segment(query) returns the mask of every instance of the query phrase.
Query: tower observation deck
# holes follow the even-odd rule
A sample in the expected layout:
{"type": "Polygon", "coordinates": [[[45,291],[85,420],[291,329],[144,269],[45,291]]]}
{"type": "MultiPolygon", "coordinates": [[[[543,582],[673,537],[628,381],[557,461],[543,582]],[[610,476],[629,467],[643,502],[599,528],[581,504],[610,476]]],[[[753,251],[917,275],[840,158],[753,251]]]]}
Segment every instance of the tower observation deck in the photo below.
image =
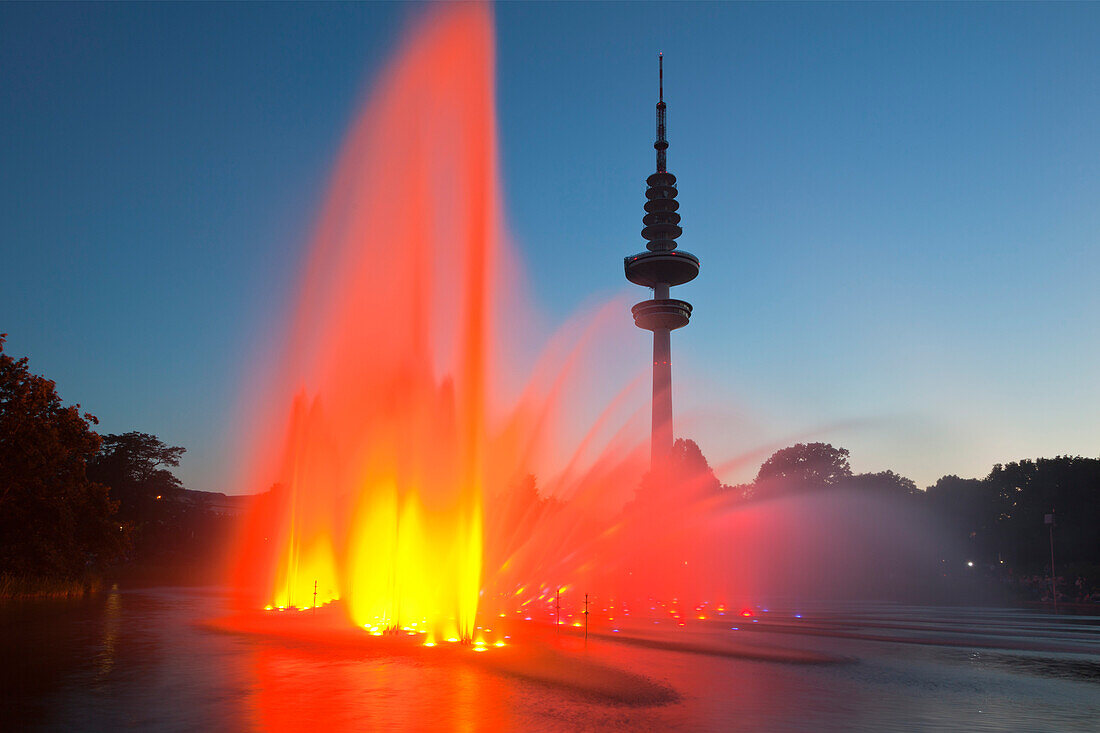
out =
{"type": "Polygon", "coordinates": [[[637,303],[632,309],[635,324],[640,328],[653,332],[653,381],[651,467],[657,469],[670,452],[673,444],[671,355],[670,332],[688,324],[693,308],[688,302],[670,297],[670,288],[691,281],[698,275],[700,264],[697,257],[677,248],[676,239],[682,234],[675,176],[666,170],[666,105],[663,99],[663,56],[659,55],[659,100],[656,106],[656,172],[648,177],[642,235],[647,242],[645,251],[626,257],[624,263],[626,277],[630,282],[652,289],[654,298],[637,303]]]}

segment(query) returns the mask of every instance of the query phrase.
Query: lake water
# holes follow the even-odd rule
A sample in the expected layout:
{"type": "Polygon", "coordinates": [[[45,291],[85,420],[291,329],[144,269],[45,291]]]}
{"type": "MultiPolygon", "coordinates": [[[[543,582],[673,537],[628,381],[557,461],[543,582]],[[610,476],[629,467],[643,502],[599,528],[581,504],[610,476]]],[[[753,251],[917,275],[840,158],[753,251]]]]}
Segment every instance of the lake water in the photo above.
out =
{"type": "Polygon", "coordinates": [[[572,628],[565,635],[545,625],[519,622],[510,648],[475,655],[469,650],[394,649],[361,634],[350,644],[317,643],[294,635],[232,633],[206,621],[224,613],[226,597],[216,590],[147,589],[108,592],[78,601],[37,601],[0,604],[0,728],[58,731],[135,729],[159,731],[310,730],[785,730],[1100,730],[1100,617],[1014,609],[853,606],[759,612],[756,622],[734,616],[708,619],[685,628],[639,619],[615,632],[595,621],[587,646],[572,628]]]}

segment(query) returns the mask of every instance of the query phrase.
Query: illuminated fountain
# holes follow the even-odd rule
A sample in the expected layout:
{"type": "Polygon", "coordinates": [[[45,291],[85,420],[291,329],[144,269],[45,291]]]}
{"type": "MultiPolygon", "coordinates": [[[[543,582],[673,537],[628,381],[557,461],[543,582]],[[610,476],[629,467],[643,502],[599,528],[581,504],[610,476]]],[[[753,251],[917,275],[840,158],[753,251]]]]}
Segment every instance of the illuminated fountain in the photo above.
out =
{"type": "MultiPolygon", "coordinates": [[[[422,646],[466,640],[477,650],[497,647],[522,622],[559,623],[580,634],[586,593],[605,633],[618,633],[626,618],[648,617],[673,629],[746,610],[770,587],[781,593],[840,582],[815,568],[858,567],[856,549],[828,561],[823,550],[846,542],[822,529],[817,518],[830,512],[849,517],[848,505],[799,500],[743,505],[707,470],[685,461],[684,446],[672,440],[670,331],[687,324],[691,305],[669,297],[669,289],[696,277],[698,258],[675,248],[680,231],[675,177],[666,170],[663,88],[658,104],[657,171],[648,178],[644,236],[648,250],[625,259],[628,280],[654,289],[655,297],[634,306],[635,325],[654,332],[653,402],[644,399],[646,372],[633,376],[611,369],[636,340],[618,300],[587,311],[545,339],[532,326],[517,264],[504,236],[497,173],[491,18],[485,5],[437,7],[410,35],[353,126],[339,157],[314,234],[275,369],[264,377],[247,483],[271,488],[244,521],[233,579],[243,606],[225,628],[272,630],[264,623],[323,606],[316,618],[377,636],[411,637],[422,646]]],[[[717,468],[718,472],[760,456],[748,454],[717,468]]]]}
{"type": "Polygon", "coordinates": [[[485,410],[500,219],[496,175],[491,24],[485,8],[453,10],[426,22],[381,81],[344,145],[312,242],[278,374],[272,377],[270,405],[293,405],[288,418],[262,417],[254,423],[273,427],[257,439],[250,480],[274,487],[248,519],[234,577],[239,587],[257,587],[267,606],[305,608],[340,598],[354,624],[380,630],[409,626],[426,632],[426,638],[472,638],[482,570],[482,493],[485,480],[485,410]]]}
{"type": "Polygon", "coordinates": [[[487,7],[473,5],[436,10],[409,36],[396,60],[378,82],[340,154],[311,245],[277,369],[265,381],[261,412],[249,423],[259,427],[247,480],[254,487],[272,486],[245,522],[233,578],[251,607],[296,610],[339,601],[352,623],[377,635],[399,631],[419,634],[426,644],[456,639],[492,642],[476,624],[480,594],[490,599],[578,576],[578,553],[607,527],[598,523],[620,509],[644,472],[640,442],[629,426],[636,411],[624,397],[640,386],[635,379],[585,434],[563,438],[568,402],[580,400],[574,373],[611,330],[624,334],[616,302],[585,316],[585,327],[528,355],[518,345],[530,324],[505,323],[527,308],[518,295],[517,268],[503,239],[496,155],[491,18],[487,7]],[[570,511],[540,513],[532,496],[513,489],[534,472],[543,477],[542,492],[570,501],[570,511]]]}

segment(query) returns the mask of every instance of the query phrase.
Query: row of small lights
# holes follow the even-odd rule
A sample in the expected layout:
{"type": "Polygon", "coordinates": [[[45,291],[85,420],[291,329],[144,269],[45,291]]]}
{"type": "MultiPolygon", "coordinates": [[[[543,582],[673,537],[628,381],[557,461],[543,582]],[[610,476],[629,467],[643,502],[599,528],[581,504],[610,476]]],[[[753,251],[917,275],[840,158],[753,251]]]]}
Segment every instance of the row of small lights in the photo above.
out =
{"type": "MultiPolygon", "coordinates": [[[[678,608],[679,600],[674,598],[670,604],[650,598],[655,605],[650,606],[650,611],[657,611],[659,605],[662,610],[667,610],[678,627],[685,627],[687,620],[682,610],[678,608]]],[[[546,591],[537,597],[529,598],[519,605],[525,606],[536,600],[544,600],[552,606],[547,612],[548,616],[555,617],[554,598],[546,598],[546,591]]],[[[708,620],[706,610],[710,603],[705,602],[695,606],[695,619],[700,620],[708,620]]],[[[752,609],[746,607],[736,614],[754,623],[760,623],[752,609]]],[[[574,618],[574,614],[568,613],[564,621],[559,620],[555,622],[560,625],[570,625],[578,628],[583,626],[582,621],[569,621],[574,618]]],[[[721,604],[714,609],[714,615],[724,617],[729,612],[725,605],[721,604]]],[[[599,609],[605,612],[614,611],[613,604],[599,609]]],[[[791,616],[796,619],[802,619],[802,613],[795,613],[791,616]]],[[[625,617],[630,615],[629,611],[622,607],[622,613],[625,617]]],[[[516,596],[524,591],[526,587],[522,587],[516,591],[516,596]]],[[[608,615],[607,620],[614,621],[616,617],[608,615]]],[[[741,627],[730,627],[730,630],[739,631],[741,627]]],[[[621,629],[613,628],[612,633],[619,633],[621,629]]],[[[526,616],[524,620],[529,621],[533,620],[531,616],[526,616]]],[[[516,610],[517,615],[524,613],[524,610],[516,610]]],[[[768,613],[769,609],[760,609],[762,613],[768,613]]],[[[662,620],[654,620],[653,623],[659,625],[662,620]]],[[[499,617],[504,618],[508,614],[500,613],[499,617]]]]}
{"type": "MultiPolygon", "coordinates": [[[[677,607],[679,599],[673,599],[671,608],[664,602],[655,602],[664,609],[668,609],[672,618],[677,620],[677,627],[686,627],[686,622],[677,607]]],[[[400,627],[409,636],[428,634],[425,630],[416,629],[418,622],[413,622],[408,626],[400,627]]],[[[381,636],[386,633],[381,626],[367,623],[362,626],[373,636],[381,636]]],[[[759,622],[752,610],[746,607],[737,614],[755,624],[759,622]]],[[[697,620],[708,620],[704,610],[709,604],[705,602],[695,606],[697,620]]],[[[473,641],[474,651],[485,651],[489,645],[483,640],[473,641]]],[[[724,605],[718,605],[715,610],[717,616],[727,616],[727,610],[724,605]]],[[[275,607],[268,604],[264,610],[269,611],[275,610],[282,611],[289,610],[286,606],[275,607]]],[[[574,614],[568,614],[566,621],[557,621],[558,625],[567,625],[574,614]]],[[[429,647],[438,646],[436,641],[425,641],[422,646],[429,647]]],[[[449,643],[457,643],[462,640],[457,637],[449,637],[445,641],[449,643]]],[[[506,646],[504,641],[498,640],[491,645],[498,648],[506,646]]],[[[605,612],[614,611],[615,605],[609,605],[600,609],[605,612]]],[[[570,625],[577,628],[583,627],[582,621],[575,621],[570,625]]],[[[309,606],[299,608],[289,606],[290,610],[310,610],[309,606]]],[[[522,602],[522,607],[537,599],[532,598],[522,602]]],[[[622,607],[623,615],[630,616],[629,611],[622,607]]],[[[547,614],[554,616],[556,611],[552,608],[547,614]]],[[[500,613],[499,618],[507,618],[507,613],[500,613]]],[[[792,616],[798,619],[802,618],[801,614],[797,613],[792,616]]],[[[524,610],[516,610],[515,615],[523,614],[524,610]]],[[[555,603],[555,598],[547,599],[550,604],[555,603]]],[[[738,631],[741,627],[730,627],[730,630],[738,631]]],[[[649,610],[656,611],[658,606],[651,606],[649,610]]],[[[533,620],[531,616],[526,616],[524,620],[529,621],[533,620]]],[[[614,621],[614,616],[608,616],[608,621],[614,621]]],[[[768,609],[760,609],[764,613],[769,613],[768,609]]],[[[653,624],[660,624],[660,620],[654,620],[653,624]]],[[[484,629],[486,633],[491,633],[492,629],[484,629]]],[[[611,632],[620,633],[617,628],[611,632]]],[[[542,595],[536,600],[544,600],[542,595]]],[[[480,632],[483,627],[476,627],[480,632]]],[[[525,589],[520,588],[517,594],[525,589]]]]}
{"type": "MultiPolygon", "coordinates": [[[[420,623],[412,621],[409,625],[400,628],[407,636],[426,635],[428,631],[415,628],[420,623]]],[[[371,636],[383,636],[386,632],[381,625],[373,625],[366,622],[363,626],[371,636]]],[[[304,611],[311,610],[309,606],[299,608],[294,607],[266,605],[264,611],[282,611],[293,610],[304,611]]],[[[485,651],[489,645],[483,640],[477,640],[472,643],[474,651],[485,651]]],[[[507,646],[503,640],[499,640],[490,645],[497,648],[507,646]]],[[[448,637],[445,641],[449,643],[457,643],[462,640],[457,637],[448,637]]],[[[425,641],[422,646],[433,647],[437,646],[437,642],[431,641],[425,641]]],[[[476,630],[491,633],[492,629],[483,629],[479,626],[476,630]]],[[[510,639],[510,635],[505,635],[503,639],[510,639]]],[[[392,627],[390,631],[397,631],[396,627],[392,627]]]]}

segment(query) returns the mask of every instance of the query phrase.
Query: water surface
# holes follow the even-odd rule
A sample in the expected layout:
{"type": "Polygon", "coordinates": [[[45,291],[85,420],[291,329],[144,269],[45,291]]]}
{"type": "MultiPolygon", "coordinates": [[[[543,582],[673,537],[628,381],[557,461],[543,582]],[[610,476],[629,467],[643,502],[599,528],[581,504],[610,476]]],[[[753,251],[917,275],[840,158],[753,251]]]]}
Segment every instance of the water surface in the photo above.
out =
{"type": "Polygon", "coordinates": [[[684,627],[638,619],[614,632],[595,621],[587,649],[576,635],[548,636],[515,643],[549,647],[530,670],[488,662],[489,654],[389,654],[367,645],[338,650],[274,635],[225,633],[204,623],[224,612],[226,596],[215,589],[147,589],[107,592],[82,600],[8,603],[0,607],[0,644],[5,662],[0,677],[0,696],[5,728],[33,730],[504,730],[1100,730],[1100,617],[1011,609],[854,606],[758,612],[756,622],[738,617],[713,618],[684,627]],[[603,668],[624,671],[625,677],[594,678],[603,668]],[[761,660],[777,649],[788,661],[761,660]],[[549,675],[539,665],[558,665],[549,675]]]}

